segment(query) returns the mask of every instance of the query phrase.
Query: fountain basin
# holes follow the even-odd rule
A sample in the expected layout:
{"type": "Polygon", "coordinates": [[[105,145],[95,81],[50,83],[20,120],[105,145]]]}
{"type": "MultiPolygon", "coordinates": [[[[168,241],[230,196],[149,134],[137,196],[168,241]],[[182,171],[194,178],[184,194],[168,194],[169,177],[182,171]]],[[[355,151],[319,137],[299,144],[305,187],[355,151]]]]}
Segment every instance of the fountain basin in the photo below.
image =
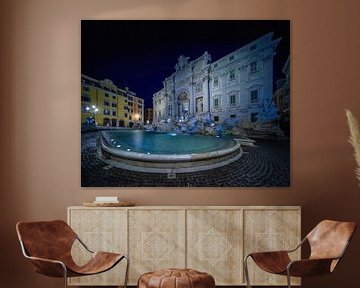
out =
{"type": "Polygon", "coordinates": [[[124,169],[143,172],[164,173],[180,173],[200,171],[217,168],[233,162],[239,159],[242,155],[242,150],[239,142],[229,138],[225,138],[201,135],[179,135],[172,133],[164,134],[160,133],[135,130],[113,130],[111,131],[101,131],[100,144],[102,155],[105,162],[113,166],[124,169]]]}

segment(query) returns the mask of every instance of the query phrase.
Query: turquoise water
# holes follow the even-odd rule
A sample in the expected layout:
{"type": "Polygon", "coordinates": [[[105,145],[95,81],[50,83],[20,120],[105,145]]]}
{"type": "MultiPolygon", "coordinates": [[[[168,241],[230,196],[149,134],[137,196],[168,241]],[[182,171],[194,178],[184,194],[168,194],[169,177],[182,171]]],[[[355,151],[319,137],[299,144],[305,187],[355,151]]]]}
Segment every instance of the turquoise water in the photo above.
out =
{"type": "Polygon", "coordinates": [[[162,133],[151,132],[136,130],[117,130],[115,131],[104,131],[110,141],[109,145],[112,147],[120,150],[136,152],[147,154],[193,154],[210,152],[228,148],[235,145],[235,141],[230,138],[218,137],[194,134],[190,135],[186,134],[162,133]]]}

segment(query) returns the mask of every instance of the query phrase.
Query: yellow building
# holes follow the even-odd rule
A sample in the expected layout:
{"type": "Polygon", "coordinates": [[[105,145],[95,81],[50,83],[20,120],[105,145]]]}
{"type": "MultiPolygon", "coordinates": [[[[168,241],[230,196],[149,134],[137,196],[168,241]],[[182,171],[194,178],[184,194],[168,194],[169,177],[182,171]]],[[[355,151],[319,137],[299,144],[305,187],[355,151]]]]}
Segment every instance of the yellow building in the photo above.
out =
{"type": "Polygon", "coordinates": [[[126,127],[142,126],[144,117],[144,100],[136,96],[136,93],[131,91],[127,88],[123,89],[118,88],[110,79],[98,80],[81,74],[81,123],[90,123],[95,122],[99,126],[126,127]]]}
{"type": "Polygon", "coordinates": [[[143,126],[144,120],[144,100],[138,97],[137,97],[135,93],[128,90],[128,89],[126,90],[127,94],[127,99],[125,99],[125,104],[127,104],[128,119],[129,123],[129,127],[138,126],[143,126]]]}

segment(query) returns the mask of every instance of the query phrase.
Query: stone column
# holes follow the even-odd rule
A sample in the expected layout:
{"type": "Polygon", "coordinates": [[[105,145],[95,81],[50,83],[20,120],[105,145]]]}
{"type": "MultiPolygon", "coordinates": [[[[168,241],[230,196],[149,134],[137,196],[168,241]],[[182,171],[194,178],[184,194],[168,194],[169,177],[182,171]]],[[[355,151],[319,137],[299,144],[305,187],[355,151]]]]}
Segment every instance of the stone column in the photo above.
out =
{"type": "Polygon", "coordinates": [[[221,99],[221,108],[223,112],[221,113],[224,113],[224,111],[227,111],[229,107],[229,102],[226,87],[227,78],[225,77],[227,76],[225,71],[222,71],[219,76],[219,80],[221,99]]]}
{"type": "Polygon", "coordinates": [[[173,103],[173,107],[172,120],[176,118],[178,115],[178,102],[176,98],[175,89],[175,76],[173,76],[173,84],[172,91],[173,103]]]}
{"type": "Polygon", "coordinates": [[[194,111],[196,110],[194,109],[195,103],[195,84],[193,80],[193,75],[192,77],[192,81],[190,83],[190,87],[189,104],[189,113],[191,118],[195,115],[194,111]]]}
{"type": "Polygon", "coordinates": [[[168,115],[169,113],[169,109],[168,104],[169,106],[168,96],[166,92],[164,94],[165,110],[164,108],[165,114],[164,112],[166,119],[170,116],[168,115]]]}
{"type": "Polygon", "coordinates": [[[204,92],[203,95],[203,113],[211,112],[210,111],[210,89],[209,84],[210,78],[208,74],[208,72],[203,79],[203,87],[205,86],[204,92]]]}
{"type": "Polygon", "coordinates": [[[169,117],[168,112],[169,114],[169,110],[168,108],[169,104],[169,100],[168,98],[169,96],[167,92],[167,88],[166,81],[163,81],[163,91],[164,99],[163,97],[165,104],[165,108],[164,110],[166,119],[169,117]]]}
{"type": "Polygon", "coordinates": [[[156,99],[154,95],[153,97],[153,122],[156,123],[158,122],[157,115],[157,106],[155,104],[155,99],[156,99]]]}

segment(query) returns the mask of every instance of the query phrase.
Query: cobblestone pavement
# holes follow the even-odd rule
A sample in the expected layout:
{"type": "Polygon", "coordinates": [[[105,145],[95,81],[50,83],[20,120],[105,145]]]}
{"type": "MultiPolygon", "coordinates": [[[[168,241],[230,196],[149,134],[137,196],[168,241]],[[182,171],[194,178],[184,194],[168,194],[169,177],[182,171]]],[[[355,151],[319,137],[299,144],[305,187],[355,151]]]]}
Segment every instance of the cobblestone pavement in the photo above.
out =
{"type": "Polygon", "coordinates": [[[82,134],[81,144],[81,181],[82,187],[286,187],[290,186],[290,142],[287,140],[276,141],[264,140],[256,140],[256,147],[243,147],[244,154],[240,159],[232,163],[222,167],[205,171],[188,173],[177,173],[175,179],[168,179],[168,174],[135,172],[109,166],[99,158],[97,148],[98,134],[96,132],[82,134]]]}

